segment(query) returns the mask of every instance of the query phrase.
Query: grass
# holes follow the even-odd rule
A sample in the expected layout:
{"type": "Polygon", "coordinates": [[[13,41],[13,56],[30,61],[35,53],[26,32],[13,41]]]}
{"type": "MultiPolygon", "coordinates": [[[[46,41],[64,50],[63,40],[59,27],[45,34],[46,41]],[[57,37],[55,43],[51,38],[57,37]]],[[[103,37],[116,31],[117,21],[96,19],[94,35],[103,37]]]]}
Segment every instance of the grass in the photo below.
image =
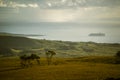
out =
{"type": "Polygon", "coordinates": [[[110,60],[114,58],[112,57],[84,57],[80,58],[54,58],[52,64],[48,66],[45,58],[42,58],[41,61],[41,65],[38,65],[34,62],[33,66],[28,68],[21,68],[19,63],[19,59],[17,58],[0,58],[0,80],[103,80],[108,77],[110,77],[119,78],[120,74],[120,65],[118,64],[113,64],[106,61],[104,63],[104,60],[110,60]]]}

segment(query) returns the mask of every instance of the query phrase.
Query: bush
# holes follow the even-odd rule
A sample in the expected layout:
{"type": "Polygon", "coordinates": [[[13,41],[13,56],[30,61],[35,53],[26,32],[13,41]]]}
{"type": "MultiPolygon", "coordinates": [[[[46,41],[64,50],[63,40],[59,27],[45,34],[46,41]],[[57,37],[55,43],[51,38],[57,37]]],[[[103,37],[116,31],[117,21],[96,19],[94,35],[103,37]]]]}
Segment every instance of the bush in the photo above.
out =
{"type": "Polygon", "coordinates": [[[120,52],[119,50],[116,54],[117,55],[115,56],[120,58],[120,52]]]}
{"type": "Polygon", "coordinates": [[[119,50],[116,54],[115,64],[116,62],[116,64],[120,64],[120,52],[119,50]]]}
{"type": "Polygon", "coordinates": [[[116,78],[111,77],[107,78],[104,80],[120,80],[120,78],[116,78]]]}

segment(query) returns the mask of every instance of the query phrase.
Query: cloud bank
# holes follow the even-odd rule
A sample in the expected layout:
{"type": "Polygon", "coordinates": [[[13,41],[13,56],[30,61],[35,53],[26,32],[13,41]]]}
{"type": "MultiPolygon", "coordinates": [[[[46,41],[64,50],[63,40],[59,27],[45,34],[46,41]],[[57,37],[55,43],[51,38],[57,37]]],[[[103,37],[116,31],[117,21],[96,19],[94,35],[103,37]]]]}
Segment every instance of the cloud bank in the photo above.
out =
{"type": "Polygon", "coordinates": [[[81,7],[115,7],[120,6],[120,1],[118,0],[0,0],[0,6],[3,7],[31,7],[36,8],[34,7],[49,8],[53,8],[51,9],[57,8],[61,9],[62,8],[66,8],[81,7]]]}
{"type": "Polygon", "coordinates": [[[6,22],[4,21],[11,22],[9,21],[16,22],[14,21],[23,22],[107,22],[112,23],[110,22],[119,23],[120,19],[120,0],[0,0],[0,21],[6,22]]]}

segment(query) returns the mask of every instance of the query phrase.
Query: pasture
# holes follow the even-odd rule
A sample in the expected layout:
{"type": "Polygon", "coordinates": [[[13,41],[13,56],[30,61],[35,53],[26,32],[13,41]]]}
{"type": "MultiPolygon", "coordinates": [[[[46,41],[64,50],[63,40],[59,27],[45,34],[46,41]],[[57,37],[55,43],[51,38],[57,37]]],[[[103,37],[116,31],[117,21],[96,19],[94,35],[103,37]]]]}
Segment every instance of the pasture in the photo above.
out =
{"type": "Polygon", "coordinates": [[[104,80],[106,78],[110,77],[119,78],[120,76],[120,64],[114,64],[111,62],[115,59],[112,57],[90,57],[72,58],[53,58],[52,63],[51,65],[47,65],[47,63],[46,58],[42,58],[40,59],[41,63],[40,65],[37,65],[35,61],[33,61],[33,65],[31,67],[25,68],[21,68],[20,66],[20,62],[19,57],[3,57],[5,58],[0,58],[0,80],[104,80]]]}

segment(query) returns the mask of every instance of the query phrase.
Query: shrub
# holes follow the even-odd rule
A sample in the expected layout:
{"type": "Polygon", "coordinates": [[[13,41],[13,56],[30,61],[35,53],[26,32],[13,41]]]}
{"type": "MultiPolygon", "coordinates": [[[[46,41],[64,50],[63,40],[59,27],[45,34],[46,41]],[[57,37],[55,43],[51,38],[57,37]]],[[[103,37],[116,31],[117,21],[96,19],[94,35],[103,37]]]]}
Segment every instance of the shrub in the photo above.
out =
{"type": "Polygon", "coordinates": [[[115,56],[120,58],[120,52],[119,50],[116,54],[117,55],[115,56]]]}
{"type": "Polygon", "coordinates": [[[118,51],[115,56],[116,56],[115,62],[116,64],[120,64],[120,51],[118,51]]]}

